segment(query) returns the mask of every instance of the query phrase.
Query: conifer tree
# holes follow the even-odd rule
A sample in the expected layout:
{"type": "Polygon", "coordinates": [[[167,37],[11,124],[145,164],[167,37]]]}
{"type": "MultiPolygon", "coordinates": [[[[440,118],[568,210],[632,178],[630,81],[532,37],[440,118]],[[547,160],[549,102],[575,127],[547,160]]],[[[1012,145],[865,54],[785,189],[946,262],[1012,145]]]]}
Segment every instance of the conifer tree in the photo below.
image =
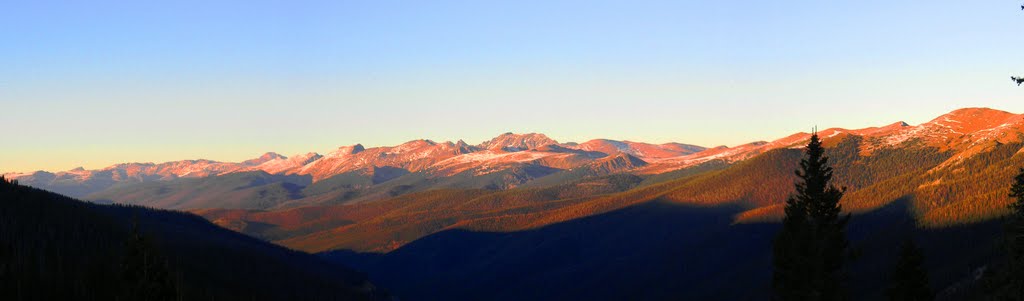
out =
{"type": "Polygon", "coordinates": [[[1007,220],[1005,228],[1005,245],[1007,249],[1007,262],[1002,277],[1003,287],[997,295],[1001,298],[1007,300],[1024,300],[1024,168],[1021,168],[1019,173],[1015,177],[1011,187],[1009,196],[1015,199],[1009,206],[1011,212],[1007,220]]]}
{"type": "Polygon", "coordinates": [[[162,300],[176,300],[176,287],[168,270],[168,261],[160,255],[146,237],[140,232],[137,219],[133,223],[130,235],[125,244],[125,252],[121,268],[122,272],[122,300],[147,300],[151,301],[162,300]]]}
{"type": "Polygon", "coordinates": [[[845,234],[845,227],[849,219],[849,215],[843,215],[839,201],[845,190],[832,186],[832,168],[828,166],[828,158],[824,156],[824,150],[815,131],[805,149],[805,156],[800,163],[800,169],[796,171],[798,179],[795,185],[796,193],[786,201],[784,218],[782,228],[775,241],[773,248],[773,299],[790,301],[803,300],[847,300],[844,284],[845,279],[843,264],[847,255],[848,244],[845,234]]]}
{"type": "Polygon", "coordinates": [[[899,258],[891,273],[890,286],[887,292],[890,301],[925,301],[934,299],[934,294],[929,286],[927,273],[923,267],[924,259],[923,251],[914,244],[913,240],[908,239],[904,242],[900,252],[899,258]]]}

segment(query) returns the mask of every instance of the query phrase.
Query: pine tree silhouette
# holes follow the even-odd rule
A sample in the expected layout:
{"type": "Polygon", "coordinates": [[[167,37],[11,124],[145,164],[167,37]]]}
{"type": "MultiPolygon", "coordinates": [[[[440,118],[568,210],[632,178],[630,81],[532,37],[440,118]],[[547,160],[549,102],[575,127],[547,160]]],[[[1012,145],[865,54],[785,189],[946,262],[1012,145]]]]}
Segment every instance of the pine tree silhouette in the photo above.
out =
{"type": "Polygon", "coordinates": [[[996,296],[1001,299],[1006,300],[1024,300],[1024,168],[1021,168],[1019,173],[1015,177],[1011,187],[1009,196],[1016,200],[1009,205],[1011,213],[1006,222],[1004,242],[1007,249],[1007,262],[1005,266],[1005,270],[998,281],[1003,283],[996,296]]]}
{"type": "Polygon", "coordinates": [[[907,239],[901,248],[900,256],[891,273],[891,283],[887,293],[889,300],[896,301],[919,301],[934,300],[934,294],[929,286],[927,271],[923,268],[924,258],[923,251],[914,244],[913,240],[907,239]]]}
{"type": "Polygon", "coordinates": [[[121,267],[122,275],[122,300],[146,300],[151,301],[176,299],[176,286],[169,272],[168,261],[158,254],[147,238],[140,231],[136,217],[133,222],[129,238],[125,244],[125,253],[121,267]]]}
{"type": "Polygon", "coordinates": [[[831,185],[832,175],[832,168],[828,166],[828,158],[823,155],[824,151],[816,132],[812,136],[805,150],[805,158],[800,161],[800,169],[796,172],[798,179],[795,184],[796,194],[790,197],[786,202],[782,229],[776,238],[773,248],[774,253],[773,262],[774,266],[772,287],[774,300],[847,300],[844,284],[845,280],[843,264],[847,255],[848,243],[845,236],[845,227],[849,219],[849,215],[842,216],[839,201],[845,190],[831,185]]]}

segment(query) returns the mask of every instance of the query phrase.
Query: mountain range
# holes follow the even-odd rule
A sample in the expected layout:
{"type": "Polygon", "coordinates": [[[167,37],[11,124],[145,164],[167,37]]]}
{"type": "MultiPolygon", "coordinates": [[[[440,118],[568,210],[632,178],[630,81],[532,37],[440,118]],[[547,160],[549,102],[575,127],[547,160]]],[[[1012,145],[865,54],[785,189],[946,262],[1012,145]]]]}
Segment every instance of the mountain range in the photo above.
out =
{"type": "Polygon", "coordinates": [[[291,175],[308,175],[315,182],[349,172],[372,173],[374,168],[399,169],[407,173],[422,172],[436,176],[449,176],[469,171],[477,175],[481,175],[528,165],[542,166],[558,169],[571,169],[585,166],[589,163],[604,164],[602,158],[623,154],[631,156],[630,160],[646,166],[647,162],[671,158],[702,158],[704,155],[690,156],[706,150],[702,147],[677,143],[657,144],[599,139],[581,143],[561,143],[537,133],[521,134],[506,133],[477,145],[469,145],[462,141],[440,143],[429,140],[414,140],[395,146],[366,148],[360,144],[341,147],[325,155],[311,152],[287,157],[270,151],[259,157],[241,162],[220,162],[200,159],[158,163],[123,163],[96,170],[86,170],[82,168],[59,172],[38,171],[29,173],[8,173],[3,176],[30,184],[75,196],[83,196],[106,188],[118,183],[170,180],[182,178],[198,178],[236,173],[260,171],[270,174],[291,175]]]}
{"type": "MultiPolygon", "coordinates": [[[[769,142],[757,141],[732,147],[721,146],[708,148],[680,143],[653,144],[638,142],[597,139],[581,143],[561,143],[537,133],[521,134],[505,133],[475,146],[462,142],[436,142],[429,140],[414,140],[395,146],[366,148],[359,144],[341,147],[325,155],[312,152],[288,157],[272,152],[241,162],[220,162],[200,159],[158,163],[123,163],[96,170],[75,169],[59,172],[8,173],[3,175],[22,183],[75,197],[83,197],[95,200],[126,201],[103,191],[116,191],[123,195],[124,189],[159,186],[145,183],[207,178],[237,174],[259,174],[254,176],[303,186],[318,185],[317,191],[338,190],[322,188],[343,179],[370,179],[365,184],[341,183],[341,186],[371,186],[396,179],[419,183],[428,181],[433,184],[418,186],[501,189],[517,187],[535,182],[554,184],[583,177],[625,173],[648,177],[667,174],[709,162],[731,164],[751,158],[770,150],[798,147],[809,138],[810,133],[798,133],[769,142]]],[[[1024,131],[1024,116],[986,108],[968,108],[954,111],[917,126],[896,122],[885,126],[856,129],[829,128],[818,132],[827,143],[834,144],[849,136],[863,137],[857,151],[865,157],[878,150],[913,147],[932,147],[951,156],[937,168],[947,167],[1002,144],[1019,142],[1024,131]]],[[[197,203],[168,207],[182,209],[213,208],[269,208],[280,205],[275,201],[269,206],[206,206],[197,203]]],[[[284,186],[274,193],[290,198],[303,198],[309,196],[284,186]]],[[[395,189],[413,191],[406,186],[417,186],[407,183],[395,189]]],[[[322,195],[319,200],[297,204],[324,203],[322,195]]],[[[261,183],[246,183],[241,186],[253,187],[261,183]]],[[[161,186],[155,189],[166,191],[167,187],[161,186]]]]}
{"type": "MultiPolygon", "coordinates": [[[[727,299],[764,299],[767,289],[731,290],[730,280],[751,288],[769,282],[770,242],[787,196],[791,193],[802,148],[812,133],[797,133],[776,140],[707,148],[677,143],[655,144],[600,139],[579,143],[560,143],[540,134],[505,134],[480,144],[418,140],[391,147],[344,146],[324,156],[316,153],[287,157],[271,153],[241,163],[227,163],[204,160],[118,165],[103,169],[8,174],[22,183],[80,197],[99,203],[120,203],[191,211],[220,226],[293,249],[322,254],[324,258],[368,272],[370,280],[406,299],[551,299],[587,296],[599,299],[629,298],[633,292],[644,291],[643,299],[723,297],[727,299]]],[[[1024,116],[986,108],[958,109],[916,126],[901,122],[861,129],[830,128],[818,131],[835,172],[835,183],[848,189],[841,202],[845,211],[854,214],[851,238],[870,266],[886,266],[896,254],[883,246],[895,244],[904,236],[918,237],[938,259],[928,265],[944,295],[957,294],[956,286],[995,259],[989,248],[948,247],[970,241],[981,247],[999,232],[993,222],[1007,213],[1009,183],[1024,161],[1024,116]]],[[[856,276],[859,299],[881,298],[884,278],[856,276]]],[[[878,270],[864,270],[862,275],[878,275],[878,270]]]]}

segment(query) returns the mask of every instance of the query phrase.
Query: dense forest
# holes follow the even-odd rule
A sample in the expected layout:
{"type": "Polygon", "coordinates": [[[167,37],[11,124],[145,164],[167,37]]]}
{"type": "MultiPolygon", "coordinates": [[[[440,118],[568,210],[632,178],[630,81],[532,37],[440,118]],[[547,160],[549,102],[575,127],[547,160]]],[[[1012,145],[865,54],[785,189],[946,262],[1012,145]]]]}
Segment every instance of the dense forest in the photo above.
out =
{"type": "Polygon", "coordinates": [[[90,204],[0,178],[0,299],[7,300],[367,300],[384,299],[386,294],[374,288],[362,274],[328,263],[308,254],[289,250],[218,227],[195,215],[133,206],[90,204]]]}

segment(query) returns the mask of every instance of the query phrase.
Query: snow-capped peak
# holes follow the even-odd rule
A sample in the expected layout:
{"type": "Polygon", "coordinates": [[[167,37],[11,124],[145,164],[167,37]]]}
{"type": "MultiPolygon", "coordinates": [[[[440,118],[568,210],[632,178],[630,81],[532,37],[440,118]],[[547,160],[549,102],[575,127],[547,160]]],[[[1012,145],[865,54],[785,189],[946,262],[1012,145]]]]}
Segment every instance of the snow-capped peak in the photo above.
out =
{"type": "Polygon", "coordinates": [[[533,149],[546,145],[555,144],[559,143],[543,134],[536,133],[518,134],[508,132],[484,142],[477,146],[480,148],[492,150],[494,149],[498,149],[510,151],[517,151],[533,149]]]}

